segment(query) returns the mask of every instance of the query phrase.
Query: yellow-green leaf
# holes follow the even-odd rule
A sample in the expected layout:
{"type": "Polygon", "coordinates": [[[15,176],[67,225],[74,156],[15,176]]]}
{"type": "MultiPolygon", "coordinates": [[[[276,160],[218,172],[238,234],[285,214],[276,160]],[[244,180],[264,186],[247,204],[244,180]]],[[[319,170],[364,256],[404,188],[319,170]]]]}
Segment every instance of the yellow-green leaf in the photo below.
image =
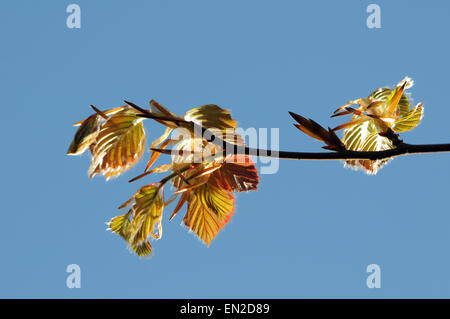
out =
{"type": "Polygon", "coordinates": [[[103,123],[97,136],[95,146],[92,150],[93,156],[92,163],[89,170],[89,175],[91,178],[98,173],[102,173],[107,179],[120,174],[130,168],[137,163],[143,154],[145,143],[145,132],[141,118],[136,116],[135,110],[126,109],[111,116],[103,123]]]}
{"type": "Polygon", "coordinates": [[[236,121],[231,118],[230,112],[216,105],[210,104],[189,110],[184,116],[185,120],[194,122],[199,125],[205,128],[216,128],[222,130],[229,128],[236,128],[236,121]]]}
{"type": "MultiPolygon", "coordinates": [[[[358,151],[377,151],[386,150],[394,148],[391,142],[388,138],[379,135],[377,128],[373,122],[367,121],[349,128],[344,131],[344,136],[342,140],[347,150],[358,151]]],[[[352,167],[364,169],[369,174],[376,174],[378,171],[388,160],[347,160],[346,164],[352,167]]]]}
{"type": "Polygon", "coordinates": [[[133,230],[130,221],[130,216],[132,212],[131,210],[125,214],[117,216],[111,219],[111,220],[108,224],[109,228],[112,232],[116,233],[120,236],[127,241],[128,241],[129,238],[133,230]]]}
{"type": "Polygon", "coordinates": [[[144,186],[134,195],[134,202],[132,206],[133,215],[132,222],[134,226],[134,231],[130,238],[131,244],[136,244],[146,239],[150,234],[155,238],[159,238],[161,234],[159,230],[155,231],[155,226],[161,221],[163,208],[164,207],[161,195],[160,196],[158,184],[151,184],[150,185],[144,186]]]}
{"type": "Polygon", "coordinates": [[[411,130],[415,128],[420,122],[423,116],[423,103],[420,103],[417,105],[412,109],[403,117],[399,118],[398,120],[394,122],[392,129],[397,132],[403,132],[411,130]]]}
{"type": "Polygon", "coordinates": [[[143,241],[138,244],[130,246],[130,247],[139,257],[143,257],[148,256],[152,253],[152,247],[149,241],[148,240],[144,240],[146,241],[143,241]]]}
{"type": "Polygon", "coordinates": [[[151,184],[142,187],[137,191],[133,197],[120,207],[123,208],[133,202],[131,208],[126,214],[118,216],[112,219],[109,224],[109,228],[126,240],[130,248],[140,256],[151,254],[151,246],[147,238],[151,236],[156,239],[160,238],[162,234],[162,229],[161,222],[164,205],[160,192],[160,188],[158,184],[151,184]]]}

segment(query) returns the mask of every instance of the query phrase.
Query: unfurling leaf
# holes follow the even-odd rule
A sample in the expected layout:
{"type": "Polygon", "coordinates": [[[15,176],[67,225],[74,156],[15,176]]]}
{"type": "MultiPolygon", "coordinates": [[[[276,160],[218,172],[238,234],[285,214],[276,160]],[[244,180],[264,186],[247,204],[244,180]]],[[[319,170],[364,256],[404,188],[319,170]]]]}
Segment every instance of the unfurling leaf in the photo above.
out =
{"type": "Polygon", "coordinates": [[[367,98],[352,101],[337,110],[344,108],[346,111],[332,115],[334,116],[349,114],[354,114],[350,122],[338,126],[335,130],[346,128],[359,124],[366,120],[371,120],[376,124],[380,133],[384,133],[381,131],[387,131],[387,128],[393,128],[393,126],[410,112],[410,103],[408,95],[404,91],[413,86],[413,82],[410,78],[406,77],[394,89],[384,88],[380,88],[371,93],[367,98]],[[359,105],[358,109],[349,108],[350,103],[359,105]]]}
{"type": "Polygon", "coordinates": [[[137,117],[134,110],[126,109],[111,116],[101,126],[96,139],[96,143],[92,150],[93,157],[89,172],[90,178],[99,173],[104,174],[107,179],[120,174],[130,168],[137,163],[143,154],[145,143],[145,131],[142,122],[142,118],[137,117]]]}
{"type": "MultiPolygon", "coordinates": [[[[391,141],[387,138],[379,135],[376,125],[370,121],[365,121],[365,122],[352,126],[344,131],[344,135],[342,140],[347,150],[356,151],[380,151],[394,148],[391,141]]],[[[347,160],[346,164],[355,168],[362,168],[369,174],[376,174],[381,167],[389,161],[387,158],[382,160],[347,160]]]]}
{"type": "Polygon", "coordinates": [[[121,208],[127,206],[133,201],[131,208],[126,214],[115,217],[109,222],[109,228],[126,240],[130,248],[140,256],[151,255],[151,246],[147,237],[151,236],[156,239],[160,238],[162,234],[161,219],[164,206],[160,192],[160,188],[158,184],[150,184],[139,189],[133,197],[121,206],[121,208]]]}
{"type": "MultiPolygon", "coordinates": [[[[401,141],[394,132],[404,132],[412,129],[418,125],[423,115],[423,104],[419,103],[417,106],[410,110],[410,100],[405,90],[412,87],[414,82],[410,78],[406,77],[394,89],[384,88],[380,88],[374,91],[366,98],[353,101],[352,102],[359,105],[358,109],[351,108],[346,105],[337,110],[344,108],[346,111],[334,115],[352,114],[353,116],[349,122],[338,126],[333,130],[345,129],[342,141],[347,150],[358,151],[381,151],[395,148],[401,141]]],[[[346,163],[351,166],[365,169],[368,174],[375,174],[390,159],[374,160],[347,160],[346,163]]]]}
{"type": "Polygon", "coordinates": [[[98,114],[93,114],[83,121],[78,129],[70,146],[67,152],[68,155],[80,155],[88,148],[93,144],[94,144],[97,136],[101,118],[98,114]]]}
{"type": "Polygon", "coordinates": [[[333,130],[329,129],[327,130],[311,119],[307,119],[293,112],[288,113],[300,124],[295,124],[293,125],[309,136],[314,138],[327,144],[328,145],[322,148],[336,151],[341,151],[346,150],[344,146],[333,130]]]}
{"type": "Polygon", "coordinates": [[[116,233],[120,236],[127,241],[128,241],[130,236],[132,232],[132,227],[130,221],[130,216],[132,212],[133,211],[130,211],[122,215],[117,216],[111,219],[111,220],[108,224],[111,231],[116,233]]]}

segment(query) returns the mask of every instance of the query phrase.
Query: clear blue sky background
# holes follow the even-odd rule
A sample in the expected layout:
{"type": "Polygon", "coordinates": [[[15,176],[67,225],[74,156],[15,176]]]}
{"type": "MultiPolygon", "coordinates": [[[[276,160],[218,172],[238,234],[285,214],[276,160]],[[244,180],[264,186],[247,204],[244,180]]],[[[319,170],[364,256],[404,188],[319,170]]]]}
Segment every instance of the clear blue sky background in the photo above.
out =
{"type": "MultiPolygon", "coordinates": [[[[86,175],[91,156],[71,157],[64,155],[75,132],[72,123],[89,115],[91,103],[102,108],[120,106],[124,98],[145,106],[152,97],[181,115],[191,107],[214,103],[229,109],[242,127],[279,127],[282,150],[319,151],[321,145],[293,128],[288,109],[333,127],[342,121],[329,118],[331,111],[348,100],[369,94],[374,88],[397,83],[407,74],[417,82],[412,92],[416,102],[425,102],[425,116],[419,128],[403,136],[410,143],[450,142],[448,88],[450,46],[448,40],[450,3],[445,1],[73,1],[82,7],[82,26],[79,31],[66,28],[66,8],[70,1],[6,1],[0,2],[0,53],[2,114],[1,186],[0,297],[113,298],[213,298],[248,297],[287,298],[318,297],[450,297],[450,221],[449,202],[450,158],[447,154],[403,157],[392,161],[375,177],[343,168],[341,162],[312,162],[282,161],[277,175],[262,175],[259,191],[238,195],[236,215],[208,248],[181,226],[181,216],[168,223],[169,207],[164,216],[164,237],[154,244],[155,255],[150,259],[139,259],[128,251],[123,240],[106,230],[105,222],[120,212],[116,208],[139,187],[154,178],[128,185],[127,180],[143,171],[144,161],[118,179],[107,182],[100,176],[90,181],[86,175]],[[381,5],[382,29],[366,28],[366,6],[373,2],[381,5]],[[79,264],[82,271],[82,289],[66,288],[66,265],[79,264]],[[382,289],[366,288],[367,264],[380,264],[382,272],[382,289]]],[[[145,122],[149,137],[157,137],[163,130],[157,123],[145,122]]]]}

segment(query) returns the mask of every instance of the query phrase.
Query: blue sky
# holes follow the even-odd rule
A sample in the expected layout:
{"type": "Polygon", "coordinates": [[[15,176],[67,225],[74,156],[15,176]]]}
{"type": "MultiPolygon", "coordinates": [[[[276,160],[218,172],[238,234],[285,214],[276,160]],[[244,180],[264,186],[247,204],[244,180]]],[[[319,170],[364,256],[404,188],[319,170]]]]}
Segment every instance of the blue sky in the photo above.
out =
{"type": "MultiPolygon", "coordinates": [[[[449,143],[448,121],[450,110],[447,103],[450,45],[448,40],[450,3],[442,1],[91,1],[6,1],[0,3],[2,119],[1,188],[2,209],[0,297],[51,298],[257,298],[352,297],[359,298],[426,297],[450,297],[450,216],[448,206],[450,159],[448,154],[412,156],[395,159],[374,176],[343,168],[340,162],[281,161],[278,174],[261,176],[259,191],[238,195],[236,214],[208,248],[182,227],[180,215],[169,223],[170,206],[164,214],[164,237],[153,245],[155,253],[151,259],[139,259],[128,251],[119,237],[106,231],[105,222],[120,212],[116,208],[142,185],[157,180],[151,177],[129,185],[127,180],[142,172],[149,152],[144,155],[144,160],[121,177],[107,182],[101,177],[88,180],[89,154],[74,158],[65,154],[75,131],[71,124],[90,115],[90,103],[104,109],[121,105],[123,98],[144,106],[153,98],[180,115],[191,108],[212,102],[230,110],[242,128],[280,128],[280,147],[284,150],[319,151],[321,144],[296,131],[287,111],[294,111],[330,127],[342,122],[328,117],[334,109],[350,99],[366,96],[377,87],[393,85],[408,75],[417,82],[411,91],[416,102],[425,102],[425,117],[418,128],[402,136],[410,143],[449,143]],[[72,2],[81,5],[82,29],[66,28],[66,7],[72,2]],[[366,28],[366,7],[373,2],[381,6],[382,29],[366,28]],[[66,266],[78,263],[82,271],[81,289],[66,288],[66,266]],[[366,266],[374,263],[380,265],[382,286],[379,290],[366,287],[366,266]]],[[[148,135],[155,138],[164,130],[157,123],[145,122],[148,135]]]]}

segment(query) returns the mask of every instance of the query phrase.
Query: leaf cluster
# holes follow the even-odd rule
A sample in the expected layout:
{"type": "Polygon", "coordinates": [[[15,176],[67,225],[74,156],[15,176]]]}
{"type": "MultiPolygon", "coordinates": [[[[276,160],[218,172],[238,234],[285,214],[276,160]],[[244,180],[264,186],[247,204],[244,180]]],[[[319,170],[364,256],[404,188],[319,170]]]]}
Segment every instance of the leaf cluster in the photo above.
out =
{"type": "Polygon", "coordinates": [[[235,192],[256,190],[259,182],[258,171],[248,155],[227,154],[224,150],[224,145],[195,134],[196,129],[201,128],[220,140],[240,146],[245,147],[245,141],[236,131],[236,122],[227,111],[216,105],[205,105],[190,110],[180,117],[171,112],[152,99],[150,109],[146,110],[130,102],[121,107],[103,111],[93,106],[95,113],[82,121],[74,124],[79,127],[67,153],[71,155],[79,155],[88,150],[92,153],[92,162],[88,172],[91,178],[97,174],[102,174],[108,179],[119,175],[131,168],[141,159],[145,149],[146,133],[143,126],[143,119],[150,118],[166,126],[165,132],[151,143],[151,154],[144,172],[130,181],[134,181],[154,173],[169,173],[157,183],[151,183],[140,188],[120,209],[130,207],[126,213],[115,217],[108,223],[109,229],[124,239],[131,250],[141,257],[152,254],[152,247],[148,238],[160,239],[162,235],[162,217],[164,208],[176,200],[177,202],[169,220],[172,220],[185,205],[187,207],[182,222],[208,246],[234,214],[235,202],[235,192]],[[170,164],[154,165],[163,150],[170,145],[175,150],[170,164]],[[173,194],[167,200],[164,196],[164,188],[169,181],[173,187],[173,194]]]}

